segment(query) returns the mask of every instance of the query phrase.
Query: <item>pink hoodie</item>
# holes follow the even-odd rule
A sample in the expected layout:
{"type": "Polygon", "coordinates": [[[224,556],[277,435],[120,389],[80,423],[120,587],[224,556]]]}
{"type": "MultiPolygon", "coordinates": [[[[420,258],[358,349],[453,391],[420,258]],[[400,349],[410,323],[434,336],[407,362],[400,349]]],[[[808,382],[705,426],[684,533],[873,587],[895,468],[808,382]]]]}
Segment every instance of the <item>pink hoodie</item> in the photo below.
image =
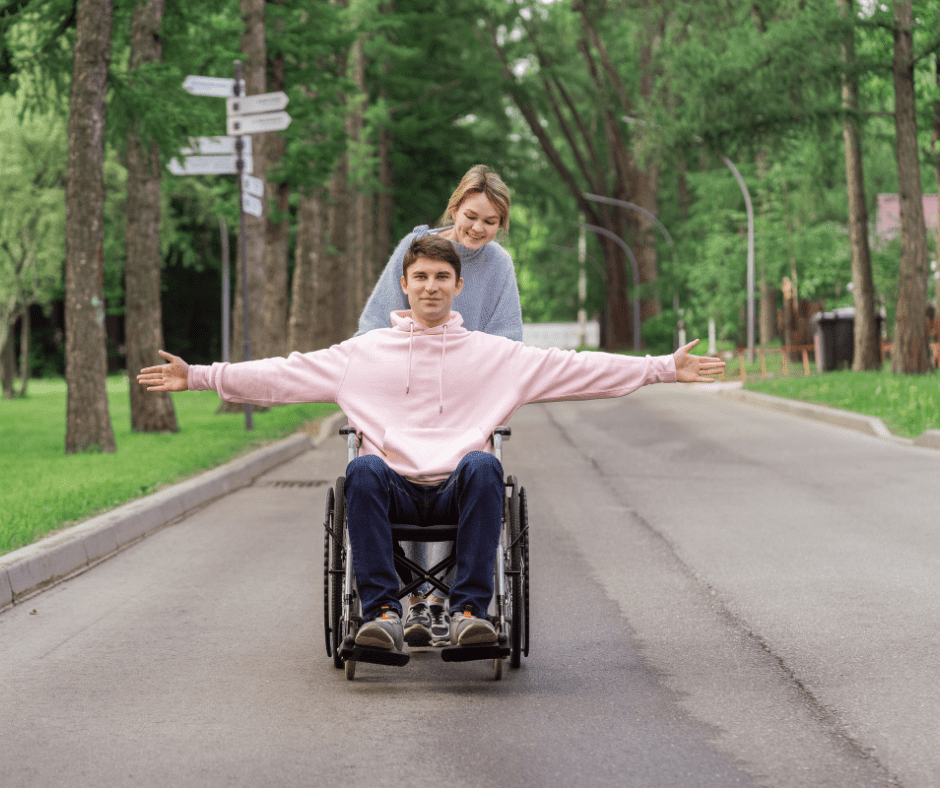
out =
{"type": "Polygon", "coordinates": [[[395,472],[419,484],[437,484],[449,477],[463,456],[474,450],[488,451],[493,428],[506,424],[517,409],[530,402],[621,397],[649,383],[677,381],[673,355],[643,358],[603,353],[537,349],[502,337],[466,330],[457,312],[442,326],[428,328],[414,321],[407,310],[390,313],[394,327],[374,330],[324,350],[235,364],[190,365],[188,382],[191,390],[215,390],[225,400],[265,406],[306,402],[332,402],[338,404],[362,436],[361,454],[380,455],[395,472]]]}

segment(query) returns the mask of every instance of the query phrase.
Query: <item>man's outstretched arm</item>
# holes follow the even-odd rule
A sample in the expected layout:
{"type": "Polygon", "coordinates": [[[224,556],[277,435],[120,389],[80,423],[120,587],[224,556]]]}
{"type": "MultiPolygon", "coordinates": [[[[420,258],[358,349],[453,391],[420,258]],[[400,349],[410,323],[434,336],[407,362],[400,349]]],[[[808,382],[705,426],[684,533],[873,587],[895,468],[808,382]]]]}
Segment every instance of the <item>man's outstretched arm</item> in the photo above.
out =
{"type": "Polygon", "coordinates": [[[159,354],[171,363],[163,365],[144,368],[137,377],[138,383],[153,392],[180,391],[188,391],[188,377],[189,365],[181,358],[160,350],[159,354]]]}
{"type": "Polygon", "coordinates": [[[708,383],[715,382],[714,378],[705,376],[721,374],[727,364],[718,357],[696,356],[688,352],[701,341],[697,339],[677,350],[674,354],[678,382],[704,382],[708,383]]]}

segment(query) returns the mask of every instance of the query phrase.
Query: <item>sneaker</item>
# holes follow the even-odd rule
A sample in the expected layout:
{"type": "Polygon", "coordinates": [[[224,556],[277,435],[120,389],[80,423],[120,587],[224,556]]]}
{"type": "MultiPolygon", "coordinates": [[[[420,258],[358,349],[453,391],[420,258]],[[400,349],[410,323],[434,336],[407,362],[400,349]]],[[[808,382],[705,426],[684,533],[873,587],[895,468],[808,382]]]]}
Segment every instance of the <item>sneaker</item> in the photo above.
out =
{"type": "Polygon", "coordinates": [[[386,606],[381,608],[381,614],[365,624],[359,630],[355,639],[356,644],[362,646],[399,651],[403,650],[403,633],[402,624],[398,612],[386,606]]]}
{"type": "Polygon", "coordinates": [[[408,645],[417,647],[430,645],[432,641],[431,616],[428,604],[424,600],[411,605],[404,623],[404,640],[408,645]]]}
{"type": "Polygon", "coordinates": [[[430,613],[431,645],[435,647],[441,647],[450,645],[450,639],[451,617],[445,606],[441,604],[430,604],[430,613]]]}
{"type": "Polygon", "coordinates": [[[461,646],[496,643],[498,638],[495,628],[488,620],[473,616],[472,607],[468,605],[465,610],[452,615],[451,628],[451,644],[461,646]]]}

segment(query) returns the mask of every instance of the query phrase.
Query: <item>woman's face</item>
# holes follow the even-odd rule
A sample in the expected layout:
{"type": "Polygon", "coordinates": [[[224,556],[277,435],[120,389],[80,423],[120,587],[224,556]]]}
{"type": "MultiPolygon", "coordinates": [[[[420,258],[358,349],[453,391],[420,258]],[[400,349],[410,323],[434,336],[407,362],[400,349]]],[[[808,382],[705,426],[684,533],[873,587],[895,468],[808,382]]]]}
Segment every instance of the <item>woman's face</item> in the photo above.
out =
{"type": "Polygon", "coordinates": [[[456,214],[452,240],[457,242],[472,250],[478,249],[495,238],[500,226],[501,220],[500,214],[484,193],[474,193],[464,198],[458,207],[456,214]]]}

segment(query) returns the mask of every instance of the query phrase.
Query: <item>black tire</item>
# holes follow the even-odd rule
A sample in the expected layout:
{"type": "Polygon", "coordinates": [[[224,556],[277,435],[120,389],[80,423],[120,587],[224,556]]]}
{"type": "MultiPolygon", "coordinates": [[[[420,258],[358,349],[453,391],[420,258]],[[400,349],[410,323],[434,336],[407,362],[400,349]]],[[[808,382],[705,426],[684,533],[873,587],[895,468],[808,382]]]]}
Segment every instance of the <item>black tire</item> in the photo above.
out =
{"type": "Polygon", "coordinates": [[[334,517],[334,492],[331,487],[328,491],[325,517],[324,522],[324,581],[323,585],[324,603],[324,614],[323,618],[325,635],[325,641],[327,656],[331,658],[333,654],[332,641],[330,594],[330,547],[333,540],[331,533],[334,517]]]}
{"type": "Polygon", "coordinates": [[[526,492],[522,487],[519,496],[520,527],[523,534],[521,542],[522,550],[522,572],[523,618],[524,635],[523,640],[523,655],[528,657],[530,640],[530,604],[529,581],[529,543],[528,516],[526,492]]]}
{"type": "Polygon", "coordinates": [[[515,477],[509,476],[506,483],[512,487],[508,505],[509,513],[509,544],[512,545],[509,552],[510,586],[510,612],[511,616],[510,633],[510,668],[520,668],[524,637],[523,569],[521,541],[518,537],[521,529],[519,487],[515,477]]]}
{"type": "Polygon", "coordinates": [[[332,655],[334,667],[338,669],[344,669],[344,663],[339,654],[340,647],[344,634],[343,629],[343,593],[345,562],[345,547],[344,543],[345,525],[345,510],[344,477],[338,477],[333,491],[334,507],[333,528],[337,538],[330,538],[330,599],[329,610],[332,639],[332,655]]]}

